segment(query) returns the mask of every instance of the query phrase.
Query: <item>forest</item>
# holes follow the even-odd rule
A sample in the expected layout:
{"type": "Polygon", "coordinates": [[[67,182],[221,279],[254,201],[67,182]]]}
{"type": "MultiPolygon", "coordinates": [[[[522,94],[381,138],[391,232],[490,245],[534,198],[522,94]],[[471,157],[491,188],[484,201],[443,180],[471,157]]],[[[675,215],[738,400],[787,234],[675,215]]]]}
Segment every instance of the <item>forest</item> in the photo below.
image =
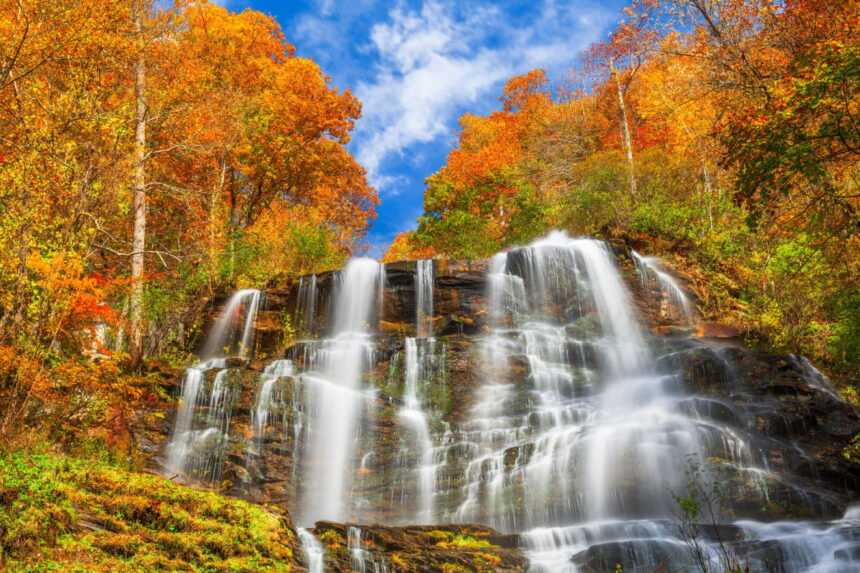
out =
{"type": "MultiPolygon", "coordinates": [[[[74,561],[83,570],[291,570],[303,531],[288,524],[293,507],[234,493],[239,479],[172,483],[183,468],[154,477],[141,428],[167,422],[183,404],[190,366],[229,293],[249,288],[276,293],[265,320],[284,357],[305,334],[301,304],[308,285],[364,255],[380,198],[349,144],[363,107],[348,86],[339,87],[314,60],[299,56],[275,18],[249,8],[235,12],[208,1],[1,0],[0,13],[0,569],[43,571],[74,561]]],[[[413,230],[398,234],[379,261],[405,276],[416,260],[429,260],[429,311],[418,304],[416,326],[378,317],[379,331],[429,361],[438,347],[421,345],[422,320],[460,334],[487,319],[485,311],[433,318],[434,287],[441,308],[473,288],[451,273],[442,287],[437,273],[472,272],[470,264],[559,230],[657,256],[682,277],[702,316],[700,337],[719,325],[756,352],[804,356],[828,376],[851,421],[860,398],[860,2],[852,0],[631,0],[608,38],[571,57],[568,72],[557,78],[539,67],[505,81],[495,112],[463,115],[445,163],[425,180],[423,211],[413,230]]],[[[477,529],[421,533],[434,550],[466,551],[476,564],[438,571],[490,571],[517,560],[484,524],[512,534],[488,510],[477,529]]],[[[458,419],[456,386],[420,400],[409,389],[408,354],[385,365],[406,380],[395,389],[379,382],[387,406],[434,407],[437,427],[458,419]]],[[[839,458],[823,475],[841,477],[860,461],[860,427],[851,424],[812,459],[839,458]]],[[[354,547],[353,532],[316,524],[328,555],[354,547]]],[[[772,514],[792,518],[800,503],[788,494],[772,514]]],[[[251,455],[246,474],[252,471],[254,447],[244,444],[234,458],[251,455]]],[[[403,302],[387,303],[395,286],[377,303],[383,313],[403,302]]],[[[248,358],[246,368],[263,377],[267,367],[248,358]]],[[[268,411],[259,397],[243,410],[268,411]]],[[[714,571],[743,571],[736,563],[724,563],[714,571]]],[[[436,452],[448,435],[427,439],[436,452]]],[[[459,353],[474,343],[450,340],[459,353]]],[[[316,571],[309,556],[297,570],[316,571]]],[[[355,480],[370,472],[362,458],[355,480]]],[[[343,514],[318,518],[347,522],[343,514]]]]}
{"type": "MultiPolygon", "coordinates": [[[[234,287],[263,284],[276,277],[292,277],[340,265],[350,253],[363,251],[363,237],[379,202],[362,169],[345,147],[362,107],[348,89],[337,89],[313,61],[297,57],[274,20],[251,9],[237,14],[205,2],[179,2],[167,11],[145,1],[114,2],[98,9],[88,2],[4,2],[0,24],[2,52],[0,171],[0,357],[2,408],[0,434],[18,433],[34,401],[70,404],[69,417],[122,417],[122,404],[144,391],[133,375],[140,360],[173,354],[182,362],[207,300],[234,287]],[[80,413],[71,394],[81,386],[105,396],[105,411],[80,413]]],[[[54,420],[67,433],[96,420],[54,420]]]]}
{"type": "Polygon", "coordinates": [[[707,313],[733,325],[764,346],[805,354],[854,379],[860,374],[860,196],[858,164],[860,157],[860,53],[858,49],[858,3],[851,1],[734,2],[641,0],[631,3],[612,36],[577,57],[567,77],[553,81],[540,69],[509,79],[500,98],[503,108],[487,116],[464,115],[460,120],[459,142],[442,168],[428,178],[418,230],[397,236],[385,260],[438,256],[460,258],[485,257],[507,246],[523,243],[556,227],[578,234],[624,239],[667,257],[700,276],[699,293],[707,313]]]}

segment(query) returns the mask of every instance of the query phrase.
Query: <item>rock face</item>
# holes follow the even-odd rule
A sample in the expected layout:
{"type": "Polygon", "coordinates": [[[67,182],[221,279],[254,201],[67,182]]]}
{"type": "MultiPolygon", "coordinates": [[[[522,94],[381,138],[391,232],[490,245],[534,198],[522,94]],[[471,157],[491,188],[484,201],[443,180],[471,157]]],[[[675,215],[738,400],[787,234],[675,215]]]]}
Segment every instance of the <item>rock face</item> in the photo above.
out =
{"type": "MultiPolygon", "coordinates": [[[[605,322],[597,306],[579,295],[605,287],[592,282],[568,292],[550,283],[553,295],[531,305],[528,320],[492,312],[498,261],[434,261],[432,280],[432,337],[416,338],[420,314],[415,262],[386,264],[363,359],[351,458],[346,463],[345,519],[375,526],[319,521],[312,516],[297,517],[324,544],[327,571],[512,571],[526,568],[517,536],[498,533],[516,534],[537,525],[578,522],[594,515],[594,501],[584,494],[594,479],[588,468],[595,460],[589,437],[607,429],[607,422],[594,423],[594,404],[606,399],[600,380],[607,368],[605,322]],[[536,319],[561,315],[550,333],[529,327],[536,319]],[[431,525],[455,521],[481,522],[485,525],[431,525]],[[552,405],[563,402],[567,410],[553,411],[552,405]]],[[[612,246],[637,321],[644,327],[643,350],[649,357],[644,371],[672,402],[661,416],[677,416],[684,423],[679,427],[708,452],[692,461],[720,482],[728,519],[815,519],[839,517],[860,493],[857,467],[840,454],[860,431],[860,419],[804,358],[751,351],[718,328],[697,324],[695,313],[678,311],[677,298],[621,245],[612,246]],[[717,333],[718,337],[699,337],[702,332],[717,333]]],[[[188,427],[193,430],[181,468],[170,465],[175,455],[166,445],[182,428],[182,414],[141,417],[142,448],[153,455],[152,470],[192,485],[297,512],[316,485],[307,468],[319,463],[310,436],[324,430],[312,424],[320,406],[309,392],[323,355],[331,351],[337,293],[344,287],[340,273],[324,273],[287,288],[270,287],[254,322],[253,359],[225,361],[202,372],[188,427]]],[[[641,478],[613,477],[613,502],[626,516],[652,515],[655,501],[640,493],[641,478]]],[[[515,252],[507,255],[505,297],[518,288],[536,292],[534,254],[515,252]]],[[[632,545],[609,540],[576,551],[581,567],[614,568],[614,555],[638,554],[632,545]]],[[[635,472],[643,471],[638,444],[606,442],[616,449],[633,448],[628,461],[635,472]]],[[[672,543],[645,541],[640,542],[664,550],[672,543]]],[[[568,280],[574,273],[564,270],[552,280],[568,280]]],[[[187,391],[187,383],[173,387],[175,396],[187,391]]],[[[652,484],[655,492],[672,484],[652,484]]]]}
{"type": "MultiPolygon", "coordinates": [[[[324,546],[326,558],[326,570],[334,572],[373,571],[428,572],[507,572],[524,571],[527,565],[519,550],[517,536],[501,535],[492,529],[475,524],[396,527],[370,526],[319,521],[312,532],[324,546]]],[[[304,555],[298,564],[308,569],[309,563],[304,555]]]]}

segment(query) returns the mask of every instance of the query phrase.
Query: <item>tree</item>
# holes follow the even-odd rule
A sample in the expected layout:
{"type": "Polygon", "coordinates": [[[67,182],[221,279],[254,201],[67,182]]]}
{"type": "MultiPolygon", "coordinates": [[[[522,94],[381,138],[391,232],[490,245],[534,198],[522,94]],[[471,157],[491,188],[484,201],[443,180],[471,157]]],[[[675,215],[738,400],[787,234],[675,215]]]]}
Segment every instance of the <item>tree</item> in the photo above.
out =
{"type": "Polygon", "coordinates": [[[420,219],[415,238],[419,247],[454,256],[486,256],[505,245],[527,239],[544,229],[546,220],[542,208],[541,194],[544,190],[531,178],[533,157],[529,149],[530,144],[544,128],[551,101],[544,70],[537,69],[510,79],[503,88],[502,109],[484,117],[467,114],[459,120],[461,128],[458,147],[449,154],[446,165],[436,174],[428,178],[424,201],[425,213],[420,219]]]}
{"type": "Polygon", "coordinates": [[[435,254],[431,248],[421,248],[418,244],[416,237],[415,231],[405,231],[397,234],[392,242],[388,247],[383,257],[381,262],[386,263],[401,261],[429,259],[434,258],[435,254]]]}
{"type": "Polygon", "coordinates": [[[134,67],[135,124],[133,204],[132,210],[133,220],[131,267],[132,290],[130,298],[130,308],[132,339],[132,354],[136,360],[142,355],[143,327],[143,311],[144,261],[146,241],[146,160],[147,156],[146,131],[148,107],[146,93],[146,41],[144,35],[144,20],[148,5],[144,0],[135,6],[134,26],[138,47],[137,60],[134,67]]]}
{"type": "Polygon", "coordinates": [[[654,26],[654,14],[658,4],[652,0],[638,0],[624,10],[625,19],[621,21],[607,42],[592,45],[585,57],[588,65],[599,78],[607,74],[612,81],[617,99],[621,137],[628,168],[628,181],[630,196],[635,200],[638,193],[630,120],[627,101],[627,93],[639,70],[645,61],[653,54],[658,33],[654,26]]]}

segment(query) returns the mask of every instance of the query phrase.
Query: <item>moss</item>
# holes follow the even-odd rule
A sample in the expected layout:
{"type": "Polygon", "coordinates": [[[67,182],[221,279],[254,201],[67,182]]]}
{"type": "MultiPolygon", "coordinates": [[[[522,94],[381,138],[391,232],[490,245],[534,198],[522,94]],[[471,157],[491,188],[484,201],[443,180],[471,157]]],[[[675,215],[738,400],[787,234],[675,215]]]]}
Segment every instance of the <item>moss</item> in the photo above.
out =
{"type": "Polygon", "coordinates": [[[449,363],[448,344],[447,340],[441,338],[437,343],[436,351],[437,355],[436,362],[432,373],[423,390],[424,395],[426,400],[434,410],[444,415],[450,413],[452,407],[449,375],[448,374],[450,365],[449,363]]]}
{"type": "Polygon", "coordinates": [[[319,535],[319,539],[325,547],[329,551],[337,550],[340,546],[340,537],[336,531],[332,530],[328,530],[319,535]]]}
{"type": "Polygon", "coordinates": [[[228,571],[233,570],[290,571],[294,538],[285,517],[266,508],[204,492],[192,490],[157,477],[118,470],[100,462],[20,452],[0,455],[0,563],[11,570],[32,571],[228,571]]]}
{"type": "Polygon", "coordinates": [[[430,531],[427,535],[438,542],[447,542],[451,540],[453,536],[452,532],[437,530],[430,531]]]}
{"type": "Polygon", "coordinates": [[[486,548],[497,547],[483,539],[479,539],[469,535],[456,535],[444,541],[438,541],[437,546],[445,548],[486,548]]]}
{"type": "Polygon", "coordinates": [[[479,552],[475,554],[474,563],[478,571],[486,571],[488,572],[497,570],[501,562],[501,558],[500,556],[490,553],[479,552]]]}
{"type": "Polygon", "coordinates": [[[855,465],[860,465],[860,434],[857,434],[852,440],[842,451],[841,453],[844,459],[855,465]]]}

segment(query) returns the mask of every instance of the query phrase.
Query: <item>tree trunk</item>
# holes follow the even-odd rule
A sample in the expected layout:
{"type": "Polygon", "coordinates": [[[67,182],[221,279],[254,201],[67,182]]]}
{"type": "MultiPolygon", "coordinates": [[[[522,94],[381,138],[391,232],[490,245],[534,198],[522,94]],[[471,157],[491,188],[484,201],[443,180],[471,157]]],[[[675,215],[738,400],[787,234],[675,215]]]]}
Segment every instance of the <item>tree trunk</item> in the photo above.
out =
{"type": "Polygon", "coordinates": [[[630,193],[632,197],[636,197],[638,192],[635,175],[635,168],[629,124],[625,101],[620,79],[618,74],[613,65],[610,64],[611,73],[615,80],[622,127],[622,141],[626,156],[628,167],[630,193]]]}
{"type": "Polygon", "coordinates": [[[707,211],[709,224],[709,228],[712,232],[714,228],[713,212],[714,194],[712,180],[705,153],[703,147],[699,144],[699,149],[701,160],[705,190],[707,198],[707,211]]]}
{"type": "Polygon", "coordinates": [[[223,191],[226,178],[227,168],[227,159],[222,157],[220,161],[220,173],[218,183],[211,193],[209,208],[210,262],[214,265],[217,250],[216,249],[218,224],[218,203],[223,191]]]}
{"type": "MultiPolygon", "coordinates": [[[[135,71],[135,87],[136,107],[135,122],[133,212],[133,231],[131,269],[132,287],[130,302],[131,334],[131,352],[134,362],[142,357],[143,321],[143,301],[146,215],[146,175],[145,171],[147,106],[145,97],[146,83],[145,55],[142,47],[143,41],[141,37],[141,48],[135,71]]],[[[136,17],[135,28],[138,35],[142,34],[143,7],[140,6],[136,17]]]]}
{"type": "Polygon", "coordinates": [[[219,202],[224,190],[227,173],[227,161],[226,157],[222,157],[219,162],[220,166],[220,176],[217,184],[212,190],[209,203],[209,245],[208,250],[209,266],[210,270],[209,275],[210,287],[214,277],[217,277],[219,244],[218,238],[219,218],[219,202]]]}

